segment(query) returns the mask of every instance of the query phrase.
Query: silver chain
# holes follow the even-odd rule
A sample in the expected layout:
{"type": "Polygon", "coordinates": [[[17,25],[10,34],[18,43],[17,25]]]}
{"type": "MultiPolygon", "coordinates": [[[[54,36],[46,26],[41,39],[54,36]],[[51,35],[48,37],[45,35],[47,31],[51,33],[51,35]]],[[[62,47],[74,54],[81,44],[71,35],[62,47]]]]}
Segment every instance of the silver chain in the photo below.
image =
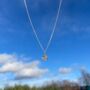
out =
{"type": "Polygon", "coordinates": [[[46,53],[50,45],[55,31],[57,23],[59,16],[60,11],[62,3],[63,0],[60,0],[58,10],[55,21],[52,32],[51,34],[48,42],[46,48],[43,47],[42,43],[41,43],[39,38],[37,34],[34,26],[32,22],[30,14],[28,8],[26,0],[24,0],[24,2],[26,10],[28,16],[29,22],[31,26],[37,41],[43,52],[46,53]]]}

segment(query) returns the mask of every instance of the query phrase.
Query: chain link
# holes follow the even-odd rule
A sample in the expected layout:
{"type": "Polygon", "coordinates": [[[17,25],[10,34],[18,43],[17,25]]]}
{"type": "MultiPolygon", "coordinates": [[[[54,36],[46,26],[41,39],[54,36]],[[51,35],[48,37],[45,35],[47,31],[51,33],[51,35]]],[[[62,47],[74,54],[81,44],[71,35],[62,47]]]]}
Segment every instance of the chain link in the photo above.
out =
{"type": "Polygon", "coordinates": [[[32,22],[30,14],[28,8],[26,0],[24,0],[24,2],[27,14],[29,21],[29,22],[31,26],[37,41],[43,52],[46,53],[51,43],[52,39],[53,38],[56,27],[59,16],[60,10],[61,10],[62,0],[60,0],[58,10],[55,21],[52,32],[48,41],[46,48],[44,48],[37,34],[34,26],[32,22]]]}

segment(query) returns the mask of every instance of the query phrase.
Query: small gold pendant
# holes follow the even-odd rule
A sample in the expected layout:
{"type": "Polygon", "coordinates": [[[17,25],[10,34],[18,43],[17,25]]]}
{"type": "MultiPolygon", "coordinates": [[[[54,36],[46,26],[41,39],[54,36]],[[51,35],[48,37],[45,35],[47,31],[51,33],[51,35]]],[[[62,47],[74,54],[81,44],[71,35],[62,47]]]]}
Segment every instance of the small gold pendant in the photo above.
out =
{"type": "Polygon", "coordinates": [[[48,57],[45,53],[42,57],[43,60],[46,61],[47,61],[48,57]]]}

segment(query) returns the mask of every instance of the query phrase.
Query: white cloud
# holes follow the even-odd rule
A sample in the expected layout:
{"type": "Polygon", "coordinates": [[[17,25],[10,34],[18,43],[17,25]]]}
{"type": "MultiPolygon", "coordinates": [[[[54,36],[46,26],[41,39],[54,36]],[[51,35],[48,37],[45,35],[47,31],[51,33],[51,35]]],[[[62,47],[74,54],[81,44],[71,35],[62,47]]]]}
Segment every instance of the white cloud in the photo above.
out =
{"type": "Polygon", "coordinates": [[[14,62],[16,58],[15,55],[11,54],[7,54],[3,53],[5,54],[0,54],[0,64],[4,64],[8,62],[10,62],[14,60],[14,62]]]}
{"type": "Polygon", "coordinates": [[[16,62],[11,62],[13,63],[9,62],[4,64],[3,64],[1,68],[0,67],[0,71],[1,73],[12,72],[16,72],[21,69],[25,67],[24,66],[22,63],[16,62]]]}
{"type": "Polygon", "coordinates": [[[78,71],[81,72],[83,70],[87,70],[86,67],[86,66],[78,64],[77,62],[76,64],[74,64],[69,67],[63,67],[59,68],[59,73],[62,74],[66,74],[64,75],[69,74],[70,74],[70,73],[78,71]]]}
{"type": "Polygon", "coordinates": [[[68,74],[72,72],[72,68],[68,68],[64,67],[63,68],[59,68],[60,75],[61,74],[68,74]]]}
{"type": "Polygon", "coordinates": [[[47,73],[48,69],[44,69],[43,71],[43,69],[35,68],[34,69],[30,68],[26,68],[22,70],[21,71],[16,73],[16,79],[20,79],[24,78],[22,79],[29,78],[36,78],[41,76],[46,73],[47,73]]]}
{"type": "Polygon", "coordinates": [[[24,60],[28,58],[23,57],[19,57],[15,55],[11,54],[0,54],[0,65],[1,63],[0,70],[1,75],[2,73],[6,73],[10,72],[14,74],[16,77],[14,78],[19,79],[34,78],[40,77],[41,76],[48,72],[48,69],[43,69],[39,67],[40,62],[38,61],[36,61],[26,63],[22,61],[26,61],[24,60]]]}

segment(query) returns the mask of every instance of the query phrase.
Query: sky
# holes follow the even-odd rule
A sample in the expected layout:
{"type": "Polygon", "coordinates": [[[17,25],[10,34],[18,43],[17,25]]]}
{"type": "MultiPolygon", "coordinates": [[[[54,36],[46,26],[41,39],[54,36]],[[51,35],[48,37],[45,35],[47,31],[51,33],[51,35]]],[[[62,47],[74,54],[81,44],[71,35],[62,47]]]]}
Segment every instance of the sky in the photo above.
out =
{"type": "MultiPolygon", "coordinates": [[[[47,51],[48,59],[45,63],[42,59],[43,53],[40,47],[37,42],[35,37],[28,19],[24,4],[24,0],[1,0],[0,3],[0,81],[0,85],[1,87],[5,85],[9,82],[8,84],[13,85],[16,83],[28,84],[33,85],[41,85],[44,81],[59,80],[66,79],[71,80],[75,80],[80,77],[80,68],[86,68],[89,72],[90,70],[90,64],[89,66],[90,60],[90,22],[89,24],[90,18],[90,0],[63,0],[59,17],[57,25],[55,31],[54,36],[50,45],[50,46],[47,51]]],[[[32,21],[34,25],[39,38],[42,43],[45,48],[46,46],[48,41],[54,25],[55,19],[59,4],[59,0],[27,0],[28,9],[31,16],[32,21]]]]}

